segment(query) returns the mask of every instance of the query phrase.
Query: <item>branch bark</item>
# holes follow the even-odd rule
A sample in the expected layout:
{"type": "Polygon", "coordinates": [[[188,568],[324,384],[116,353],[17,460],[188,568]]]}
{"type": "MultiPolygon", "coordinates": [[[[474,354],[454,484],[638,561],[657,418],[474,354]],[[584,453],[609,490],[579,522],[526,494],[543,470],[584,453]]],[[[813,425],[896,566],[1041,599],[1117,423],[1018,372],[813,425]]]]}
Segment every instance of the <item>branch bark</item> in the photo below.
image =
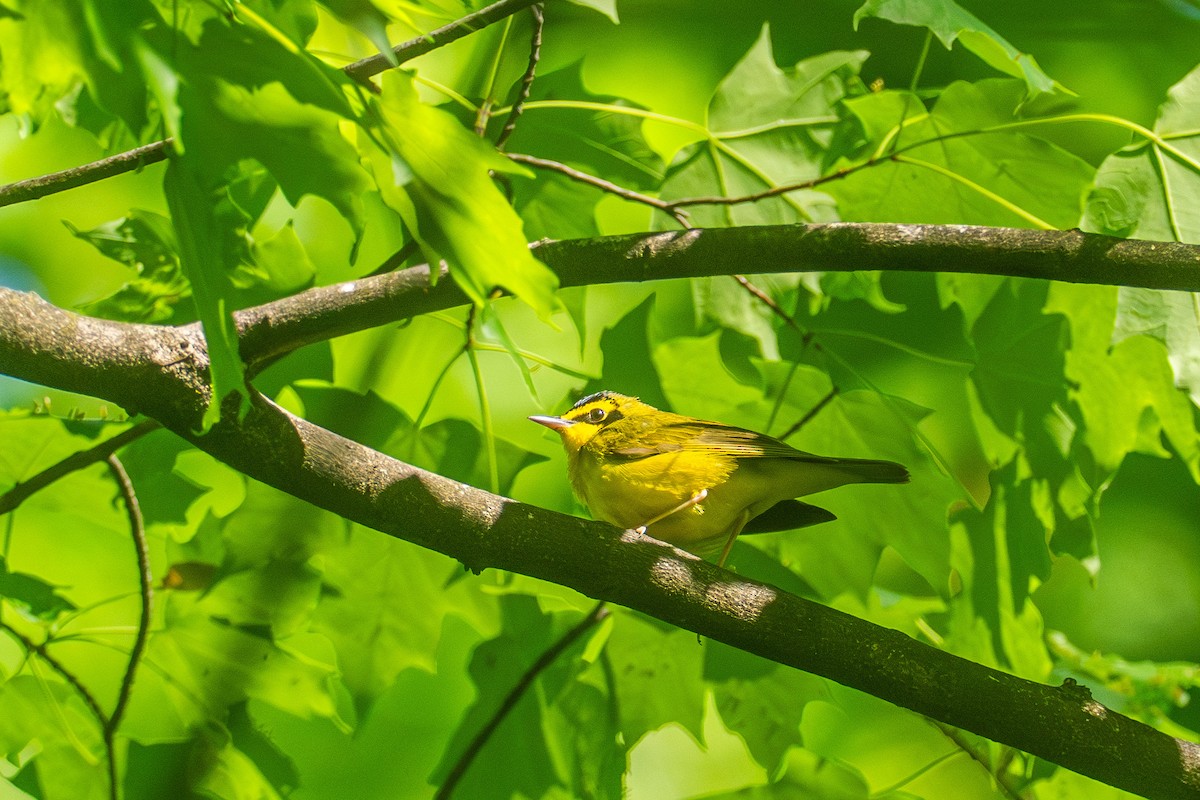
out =
{"type": "MultiPolygon", "coordinates": [[[[473,571],[497,567],[568,586],[594,598],[612,601],[772,660],[838,681],[944,722],[1002,742],[1123,789],[1156,798],[1195,798],[1200,792],[1200,746],[1171,737],[1101,706],[1083,686],[1048,687],[1008,675],[919,643],[910,637],[730,573],[645,536],[519,503],[405,464],[297,418],[258,395],[243,420],[230,413],[205,435],[195,433],[207,400],[207,355],[197,329],[123,324],[82,317],[54,307],[34,295],[0,289],[0,372],[61,389],[91,394],[142,412],[247,475],[359,523],[456,558],[473,571]]],[[[565,285],[722,274],[756,263],[765,271],[883,268],[978,272],[1174,288],[1200,285],[1200,247],[1123,241],[1077,233],[924,226],[819,225],[696,231],[541,244],[537,256],[561,271],[565,285]]],[[[308,292],[238,314],[244,349],[259,360],[323,339],[464,301],[450,280],[430,290],[419,269],[308,292]]]]}
{"type": "MultiPolygon", "coordinates": [[[[826,223],[639,233],[578,240],[546,241],[533,245],[534,255],[558,273],[562,287],[747,273],[879,270],[984,274],[1200,292],[1200,247],[1188,244],[1118,239],[1079,231],[1051,231],[981,227],[866,223],[826,223]]],[[[430,267],[424,265],[333,286],[319,287],[235,314],[243,359],[253,362],[278,356],[308,344],[466,303],[468,299],[451,279],[429,285],[430,267]]]]}

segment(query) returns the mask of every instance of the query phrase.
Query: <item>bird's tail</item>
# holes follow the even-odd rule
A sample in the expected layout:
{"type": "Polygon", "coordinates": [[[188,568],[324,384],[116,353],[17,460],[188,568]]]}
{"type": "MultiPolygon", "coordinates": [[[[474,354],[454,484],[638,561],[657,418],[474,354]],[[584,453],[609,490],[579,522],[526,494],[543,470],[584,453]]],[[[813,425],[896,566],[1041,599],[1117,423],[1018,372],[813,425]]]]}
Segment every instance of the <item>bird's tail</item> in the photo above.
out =
{"type": "Polygon", "coordinates": [[[907,468],[900,464],[888,461],[863,459],[838,459],[838,468],[853,476],[855,482],[870,483],[908,483],[911,477],[907,468]]]}

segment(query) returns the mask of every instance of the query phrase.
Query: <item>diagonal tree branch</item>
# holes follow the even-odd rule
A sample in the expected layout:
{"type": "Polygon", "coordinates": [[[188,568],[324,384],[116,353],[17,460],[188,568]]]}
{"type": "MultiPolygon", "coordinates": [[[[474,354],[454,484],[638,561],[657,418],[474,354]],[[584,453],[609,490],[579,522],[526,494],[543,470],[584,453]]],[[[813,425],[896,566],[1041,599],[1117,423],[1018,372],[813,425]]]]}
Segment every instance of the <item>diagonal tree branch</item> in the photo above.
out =
{"type": "MultiPolygon", "coordinates": [[[[515,502],[400,462],[296,417],[258,396],[242,420],[230,412],[205,435],[196,432],[208,398],[206,352],[196,330],[115,323],[83,317],[55,308],[34,295],[0,290],[0,370],[23,379],[97,396],[144,413],[244,474],[354,521],[458,559],[473,571],[497,567],[568,586],[594,598],[615,602],[783,664],[817,674],[1149,798],[1191,798],[1200,793],[1200,746],[1166,735],[1103,707],[1081,686],[1050,687],[1017,678],[923,644],[907,636],[730,573],[645,536],[515,502]]],[[[1135,272],[1151,282],[1196,281],[1198,248],[1112,240],[1083,234],[916,226],[798,226],[794,228],[749,229],[740,249],[731,249],[735,231],[706,231],[547,244],[537,252],[546,260],[563,259],[594,278],[596,264],[624,265],[608,279],[638,280],[673,273],[729,273],[753,259],[774,267],[771,258],[834,260],[836,242],[857,244],[839,255],[846,267],[898,265],[902,268],[945,269],[947,259],[962,259],[976,271],[1060,276],[1083,281],[1095,269],[1099,282],[1135,272]],[[796,237],[811,229],[818,243],[801,258],[764,235],[784,236],[789,229],[796,237]],[[925,255],[907,254],[904,240],[925,255]]],[[[454,299],[445,282],[435,291],[412,294],[405,316],[454,299]]],[[[255,324],[253,314],[242,318],[243,329],[256,332],[258,353],[280,344],[255,324]]],[[[327,301],[325,319],[338,331],[349,325],[338,305],[327,301]]],[[[317,333],[301,327],[286,339],[292,345],[317,333]]],[[[383,277],[367,282],[371,293],[392,285],[383,277]]],[[[375,319],[397,315],[394,308],[374,310],[375,319]]],[[[370,302],[395,305],[398,299],[370,296],[370,302]]],[[[306,302],[320,316],[321,303],[306,302]]]]}
{"type": "MultiPolygon", "coordinates": [[[[490,5],[421,36],[400,44],[393,48],[392,53],[397,63],[410,60],[478,31],[539,2],[539,0],[500,0],[490,5]]],[[[376,54],[345,66],[342,71],[355,80],[364,80],[392,68],[395,64],[384,54],[376,54]]]]}

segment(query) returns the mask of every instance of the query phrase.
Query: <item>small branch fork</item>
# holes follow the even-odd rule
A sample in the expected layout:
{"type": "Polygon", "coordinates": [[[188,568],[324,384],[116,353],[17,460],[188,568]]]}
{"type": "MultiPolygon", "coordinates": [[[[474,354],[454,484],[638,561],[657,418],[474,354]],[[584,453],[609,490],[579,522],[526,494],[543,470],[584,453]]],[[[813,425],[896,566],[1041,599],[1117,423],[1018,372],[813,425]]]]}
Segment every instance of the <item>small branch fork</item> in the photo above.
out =
{"type": "MultiPolygon", "coordinates": [[[[167,138],[94,162],[0,187],[0,207],[36,199],[142,168],[166,159],[173,141],[167,138]]],[[[492,4],[424,35],[402,43],[393,48],[394,63],[381,53],[344,66],[343,73],[363,83],[371,77],[464,37],[535,4],[538,0],[499,0],[492,4]]]]}
{"type": "Polygon", "coordinates": [[[160,428],[160,424],[153,420],[145,420],[114,436],[90,448],[72,454],[27,480],[17,484],[0,496],[0,515],[13,511],[30,496],[73,472],[107,459],[119,449],[141,437],[160,428]]]}
{"type": "Polygon", "coordinates": [[[136,674],[147,644],[152,610],[152,578],[143,516],[132,482],[122,463],[115,454],[116,449],[160,427],[157,422],[147,420],[89,449],[74,454],[40,473],[32,479],[15,487],[0,498],[1,514],[16,509],[24,499],[74,471],[101,460],[106,462],[116,482],[126,510],[136,554],[139,574],[140,615],[128,662],[111,715],[105,712],[95,697],[75,674],[48,652],[52,639],[38,644],[0,618],[0,629],[20,643],[27,653],[34,654],[75,689],[94,717],[101,731],[108,768],[110,800],[120,800],[120,787],[116,754],[115,737],[131,696],[136,674]]]}

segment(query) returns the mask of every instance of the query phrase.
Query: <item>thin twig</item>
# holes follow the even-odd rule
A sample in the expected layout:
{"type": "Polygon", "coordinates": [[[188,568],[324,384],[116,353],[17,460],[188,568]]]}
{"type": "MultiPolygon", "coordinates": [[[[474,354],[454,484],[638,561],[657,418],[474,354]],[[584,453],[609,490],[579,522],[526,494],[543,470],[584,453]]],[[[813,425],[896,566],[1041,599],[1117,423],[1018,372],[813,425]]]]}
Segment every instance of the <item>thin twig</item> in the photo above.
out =
{"type": "Polygon", "coordinates": [[[929,720],[932,725],[936,728],[957,747],[974,761],[980,765],[982,769],[992,777],[997,787],[1003,795],[1011,800],[1022,800],[1019,790],[1012,786],[1010,777],[1002,772],[997,772],[985,761],[980,753],[962,736],[962,732],[952,726],[929,720]]]}
{"type": "Polygon", "coordinates": [[[105,729],[106,736],[112,737],[117,730],[126,708],[132,691],[135,675],[147,642],[152,611],[153,593],[153,583],[143,517],[133,485],[122,463],[114,453],[107,457],[109,467],[120,489],[126,508],[137,559],[140,585],[141,613],[127,668],[120,687],[115,705],[105,729]]]}
{"type": "Polygon", "coordinates": [[[155,142],[87,164],[9,184],[0,188],[0,207],[35,199],[135,170],[166,159],[173,140],[169,138],[155,142]]]}
{"type": "Polygon", "coordinates": [[[0,619],[0,629],[6,632],[20,643],[29,652],[37,655],[76,690],[90,710],[102,729],[107,725],[108,717],[90,692],[73,673],[47,651],[45,644],[37,644],[5,622],[0,619]]]}
{"type": "Polygon", "coordinates": [[[533,20],[529,58],[526,70],[523,76],[517,97],[513,104],[495,145],[497,149],[502,150],[515,129],[517,121],[523,112],[525,103],[529,98],[538,63],[540,59],[544,21],[543,6],[539,3],[530,7],[531,16],[533,20]]]}
{"type": "Polygon", "coordinates": [[[800,327],[793,317],[777,304],[773,298],[742,275],[736,274],[731,276],[745,289],[757,299],[762,302],[778,317],[795,330],[801,331],[800,327]]]}
{"type": "Polygon", "coordinates": [[[854,172],[888,159],[873,159],[854,166],[841,169],[833,173],[804,181],[777,186],[755,193],[731,197],[723,196],[704,196],[678,199],[667,203],[670,207],[682,207],[698,205],[736,205],[755,202],[795,191],[814,188],[828,182],[843,179],[854,172]]]}
{"type": "Polygon", "coordinates": [[[677,204],[622,187],[609,181],[575,169],[563,163],[526,154],[506,153],[507,157],[516,162],[539,168],[557,172],[572,180],[592,186],[624,199],[654,207],[673,217],[685,229],[690,227],[686,213],[675,207],[677,204]]]}
{"type": "Polygon", "coordinates": [[[511,689],[493,715],[471,741],[451,770],[435,795],[435,800],[449,800],[457,785],[504,718],[509,714],[537,677],[586,631],[605,618],[609,614],[605,601],[600,601],[585,617],[539,656],[511,689]]]}
{"type": "MultiPolygon", "coordinates": [[[[165,139],[96,161],[51,174],[0,186],[0,207],[39,198],[135,170],[145,165],[166,160],[172,140],[165,139]]],[[[342,67],[345,75],[362,82],[379,73],[464,37],[534,4],[538,0],[501,0],[424,35],[400,44],[393,48],[394,62],[380,53],[342,67]]]]}
{"type": "Polygon", "coordinates": [[[152,420],[146,420],[86,450],[76,452],[44,470],[26,481],[16,484],[7,492],[0,496],[0,516],[15,509],[31,495],[73,472],[108,458],[112,453],[138,438],[159,428],[159,422],[152,420]]]}
{"type": "Polygon", "coordinates": [[[838,388],[835,386],[798,421],[793,425],[783,434],[778,438],[785,440],[801,429],[809,422],[827,405],[836,397],[839,392],[838,388]]]}
{"type": "Polygon", "coordinates": [[[534,4],[538,0],[501,0],[491,5],[423,35],[398,45],[392,49],[394,60],[382,54],[376,54],[343,67],[343,71],[351,78],[363,81],[392,67],[438,48],[488,26],[534,4]]]}

